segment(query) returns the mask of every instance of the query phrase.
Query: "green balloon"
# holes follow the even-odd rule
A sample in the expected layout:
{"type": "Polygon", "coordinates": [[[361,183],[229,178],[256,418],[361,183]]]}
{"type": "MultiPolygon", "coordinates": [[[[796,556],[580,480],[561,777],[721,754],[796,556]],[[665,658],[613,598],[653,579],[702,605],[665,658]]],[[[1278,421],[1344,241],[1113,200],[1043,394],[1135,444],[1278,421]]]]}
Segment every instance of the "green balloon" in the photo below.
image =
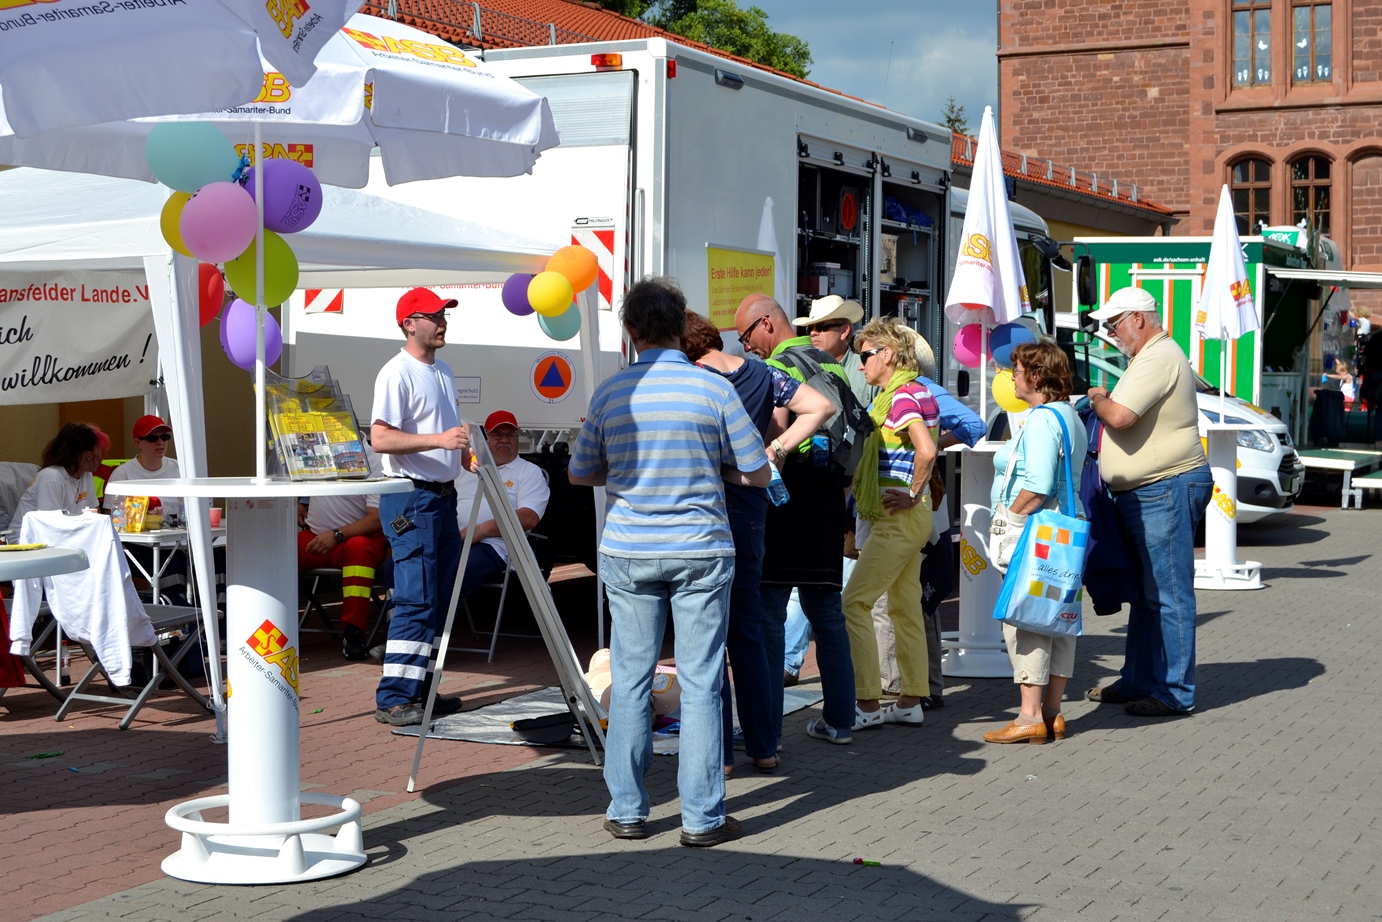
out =
{"type": "MultiPolygon", "coordinates": [[[[276,306],[286,302],[297,286],[299,275],[298,261],[289,244],[278,234],[265,230],[264,235],[264,297],[262,303],[268,306],[276,306]]],[[[256,303],[255,266],[255,244],[251,243],[248,249],[238,257],[224,264],[224,270],[226,281],[237,297],[251,304],[256,303]]]]}
{"type": "Polygon", "coordinates": [[[556,316],[549,316],[538,314],[537,319],[541,328],[550,338],[560,341],[567,341],[576,336],[581,327],[581,314],[578,308],[572,305],[564,312],[556,316]]]}

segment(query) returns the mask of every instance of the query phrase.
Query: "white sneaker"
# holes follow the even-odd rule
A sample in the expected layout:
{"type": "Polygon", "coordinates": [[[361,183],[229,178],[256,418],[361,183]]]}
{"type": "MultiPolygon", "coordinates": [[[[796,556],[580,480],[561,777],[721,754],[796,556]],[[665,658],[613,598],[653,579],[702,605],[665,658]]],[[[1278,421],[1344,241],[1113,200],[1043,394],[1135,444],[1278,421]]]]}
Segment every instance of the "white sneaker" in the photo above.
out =
{"type": "Polygon", "coordinates": [[[884,721],[884,709],[881,708],[875,711],[869,712],[864,711],[856,705],[855,718],[851,730],[855,731],[880,727],[884,721]]]}
{"type": "Polygon", "coordinates": [[[923,706],[919,703],[908,709],[900,708],[897,703],[893,703],[881,709],[884,723],[900,724],[918,726],[923,724],[924,713],[923,706]]]}

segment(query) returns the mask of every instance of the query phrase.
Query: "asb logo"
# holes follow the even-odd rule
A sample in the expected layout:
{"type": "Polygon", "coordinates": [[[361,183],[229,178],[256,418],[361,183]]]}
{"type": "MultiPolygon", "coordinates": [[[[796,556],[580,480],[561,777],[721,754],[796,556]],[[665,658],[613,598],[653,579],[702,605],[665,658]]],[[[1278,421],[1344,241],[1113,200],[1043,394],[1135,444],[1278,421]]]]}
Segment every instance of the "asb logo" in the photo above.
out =
{"type": "Polygon", "coordinates": [[[256,631],[246,641],[250,648],[267,662],[278,667],[283,678],[292,688],[294,692],[298,692],[298,671],[299,659],[295,647],[286,647],[286,636],[267,618],[256,631]]]}
{"type": "Polygon", "coordinates": [[[265,8],[285,38],[291,38],[295,23],[307,13],[310,7],[306,0],[267,0],[265,8]]]}
{"type": "Polygon", "coordinates": [[[530,380],[534,394],[542,401],[553,404],[563,401],[571,392],[575,377],[570,357],[563,352],[550,352],[539,356],[533,365],[530,380]]]}
{"type": "MultiPolygon", "coordinates": [[[[291,143],[287,144],[264,142],[262,146],[262,152],[264,159],[287,159],[294,160],[309,168],[313,167],[314,151],[314,145],[309,143],[291,143]]],[[[249,155],[251,163],[257,162],[252,155],[252,144],[239,144],[234,146],[237,153],[243,158],[249,155]]]]}
{"type": "Polygon", "coordinates": [[[990,240],[981,233],[971,233],[962,251],[964,255],[992,264],[990,240]]]}
{"type": "Polygon", "coordinates": [[[960,541],[960,555],[961,563],[972,576],[976,576],[989,566],[974,548],[965,538],[960,541]]]}
{"type": "Polygon", "coordinates": [[[470,68],[475,68],[477,64],[454,46],[429,43],[412,39],[400,39],[387,35],[381,37],[358,29],[350,28],[342,28],[342,33],[362,46],[372,51],[414,56],[424,60],[470,68]]]}
{"type": "Polygon", "coordinates": [[[283,75],[277,72],[266,72],[261,90],[252,103],[265,103],[276,104],[287,102],[291,97],[292,90],[291,86],[283,75]]]}

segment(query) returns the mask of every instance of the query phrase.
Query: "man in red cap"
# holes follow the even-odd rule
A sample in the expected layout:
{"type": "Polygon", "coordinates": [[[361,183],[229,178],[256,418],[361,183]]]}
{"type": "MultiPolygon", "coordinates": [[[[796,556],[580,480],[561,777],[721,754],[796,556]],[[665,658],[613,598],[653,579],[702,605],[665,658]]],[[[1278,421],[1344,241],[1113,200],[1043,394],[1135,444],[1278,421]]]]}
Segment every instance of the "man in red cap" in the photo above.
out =
{"type": "MultiPolygon", "coordinates": [[[[454,376],[449,366],[436,358],[436,350],[444,346],[447,328],[445,310],[457,304],[421,287],[406,292],[397,303],[396,319],[406,339],[403,349],[380,370],[375,384],[371,431],[372,448],[381,455],[385,475],[411,480],[414,489],[406,493],[385,493],[380,496],[379,514],[393,552],[395,588],[382,676],[376,694],[376,720],[396,727],[422,723],[424,698],[457,574],[461,545],[457,520],[455,481],[462,471],[462,456],[470,441],[458,415],[454,376]]],[[[459,696],[437,696],[433,714],[455,713],[462,706],[459,696]]]]}
{"type": "MultiPolygon", "coordinates": [[[[107,482],[134,481],[179,478],[180,470],[177,460],[166,456],[172,436],[171,427],[157,415],[143,415],[134,423],[132,433],[138,453],[134,458],[119,465],[107,476],[107,482]]],[[[172,605],[187,605],[187,572],[186,557],[182,551],[175,551],[171,555],[163,572],[159,577],[160,592],[172,605]]],[[[161,512],[164,518],[181,515],[181,499],[149,497],[149,512],[161,512]]],[[[151,548],[140,546],[126,546],[147,573],[153,565],[153,552],[151,548]]],[[[120,501],[112,497],[112,502],[120,501]]]]}
{"type": "MultiPolygon", "coordinates": [[[[550,489],[542,468],[518,456],[520,432],[515,415],[506,410],[497,410],[489,415],[484,424],[488,444],[509,499],[525,532],[535,528],[545,512],[550,496],[550,489]]],[[[510,555],[486,500],[482,497],[471,552],[462,581],[461,597],[467,598],[493,575],[504,572],[510,555]]],[[[474,498],[479,489],[479,476],[465,470],[456,481],[458,522],[464,539],[474,498]]]]}

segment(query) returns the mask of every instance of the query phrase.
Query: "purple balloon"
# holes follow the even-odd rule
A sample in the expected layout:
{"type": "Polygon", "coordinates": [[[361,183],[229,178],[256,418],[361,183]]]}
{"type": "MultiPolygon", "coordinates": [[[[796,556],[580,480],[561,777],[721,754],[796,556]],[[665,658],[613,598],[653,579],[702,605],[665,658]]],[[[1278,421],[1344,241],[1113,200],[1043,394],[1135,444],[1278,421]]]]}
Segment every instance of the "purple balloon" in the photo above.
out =
{"type": "Polygon", "coordinates": [[[507,278],[502,290],[502,300],[505,307],[512,313],[519,316],[525,316],[534,313],[534,309],[529,303],[527,289],[534,276],[532,274],[516,273],[507,278]]]}
{"type": "MultiPolygon", "coordinates": [[[[223,350],[232,363],[243,370],[252,371],[255,365],[255,351],[256,329],[255,307],[240,299],[236,299],[222,312],[220,324],[220,337],[223,350]]],[[[265,365],[271,365],[279,359],[282,349],[281,329],[272,314],[266,313],[265,330],[265,365]]]]}
{"type": "MultiPolygon", "coordinates": [[[[289,234],[304,230],[316,220],[322,210],[323,196],[321,185],[312,170],[293,160],[285,159],[264,160],[264,226],[280,234],[289,234]]],[[[246,172],[245,188],[253,199],[255,192],[255,167],[246,172]]]]}

